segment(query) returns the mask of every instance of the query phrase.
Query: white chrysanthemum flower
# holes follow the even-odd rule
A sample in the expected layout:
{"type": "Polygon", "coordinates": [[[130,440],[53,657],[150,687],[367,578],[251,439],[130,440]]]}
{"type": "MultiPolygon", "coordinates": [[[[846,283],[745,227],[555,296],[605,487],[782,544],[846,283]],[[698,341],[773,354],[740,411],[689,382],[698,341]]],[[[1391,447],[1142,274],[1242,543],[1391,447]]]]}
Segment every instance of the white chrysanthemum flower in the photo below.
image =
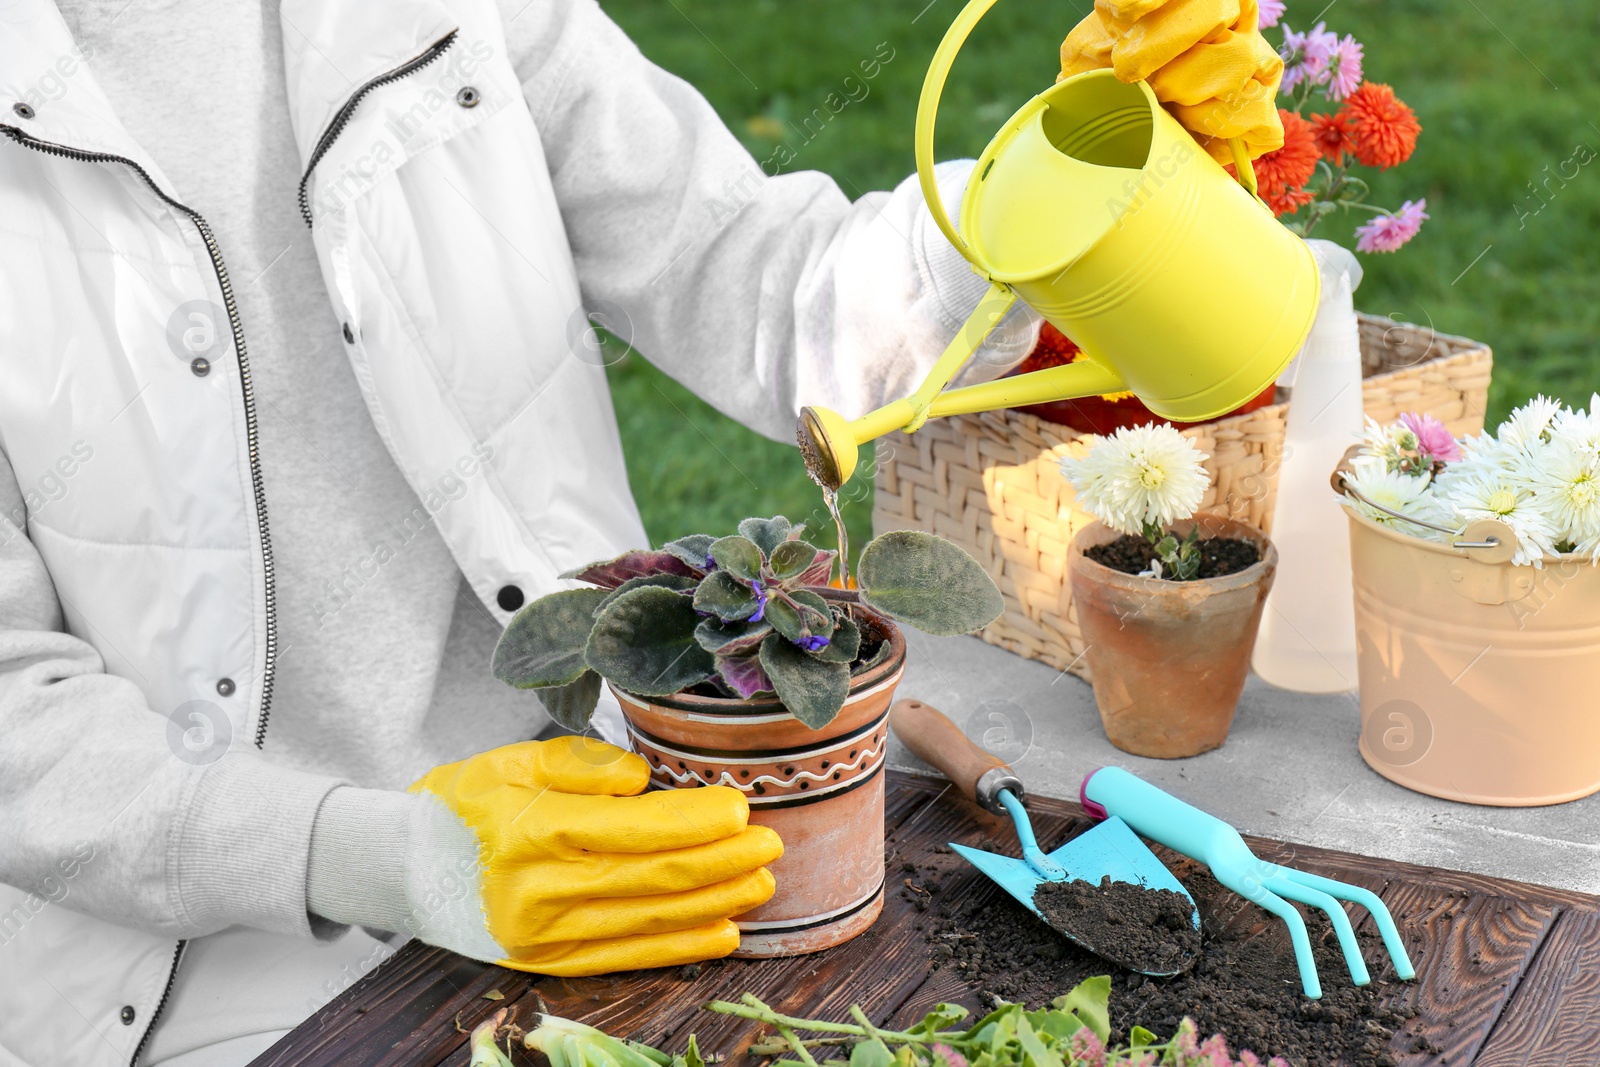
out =
{"type": "Polygon", "coordinates": [[[1063,475],[1073,484],[1080,506],[1108,526],[1123,533],[1139,535],[1147,522],[1161,526],[1194,515],[1210,482],[1201,462],[1208,457],[1172,426],[1150,424],[1132,428],[1120,428],[1110,437],[1093,436],[1088,453],[1081,458],[1065,457],[1059,462],[1063,475]]]}
{"type": "Polygon", "coordinates": [[[1542,556],[1554,551],[1554,539],[1547,518],[1522,473],[1495,463],[1481,463],[1468,459],[1449,466],[1435,483],[1435,497],[1451,509],[1462,525],[1482,519],[1496,519],[1506,523],[1517,538],[1517,549],[1511,560],[1512,564],[1542,566],[1542,556]]]}
{"type": "Polygon", "coordinates": [[[1600,457],[1600,394],[1593,394],[1587,411],[1564,409],[1555,416],[1550,427],[1550,437],[1552,441],[1560,441],[1581,454],[1600,457]]]}
{"type": "Polygon", "coordinates": [[[1407,517],[1427,522],[1442,522],[1444,517],[1431,491],[1432,479],[1426,472],[1414,475],[1388,469],[1381,458],[1363,455],[1355,460],[1346,483],[1366,500],[1351,497],[1352,504],[1365,516],[1380,524],[1409,535],[1441,540],[1443,533],[1404,520],[1379,509],[1386,508],[1407,517]]]}
{"type": "Polygon", "coordinates": [[[1539,510],[1543,513],[1557,544],[1571,542],[1578,551],[1600,560],[1600,459],[1562,440],[1556,440],[1539,452],[1536,464],[1525,475],[1539,510]]]}
{"type": "Polygon", "coordinates": [[[1395,471],[1400,469],[1402,460],[1407,453],[1415,451],[1417,443],[1415,434],[1398,422],[1384,426],[1367,414],[1365,418],[1365,430],[1363,436],[1363,454],[1382,461],[1386,470],[1395,471]]]}
{"type": "Polygon", "coordinates": [[[1498,428],[1496,436],[1500,442],[1513,448],[1530,449],[1542,441],[1548,440],[1547,432],[1553,420],[1562,409],[1560,402],[1540,394],[1512,412],[1509,418],[1498,428]]]}

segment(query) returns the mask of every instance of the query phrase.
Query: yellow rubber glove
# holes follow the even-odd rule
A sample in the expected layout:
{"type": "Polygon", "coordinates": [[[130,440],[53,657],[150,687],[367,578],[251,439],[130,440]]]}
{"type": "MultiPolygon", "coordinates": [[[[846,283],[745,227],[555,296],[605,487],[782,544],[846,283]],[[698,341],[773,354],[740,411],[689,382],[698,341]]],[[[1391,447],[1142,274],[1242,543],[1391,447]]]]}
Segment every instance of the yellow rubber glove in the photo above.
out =
{"type": "Polygon", "coordinates": [[[1251,159],[1282,147],[1284,136],[1275,100],[1283,70],[1282,59],[1259,32],[1257,0],[1097,0],[1094,10],[1073,29],[1061,47],[1062,78],[1090,70],[1111,67],[1119,80],[1129,83],[1146,79],[1156,96],[1214,158],[1225,164],[1233,162],[1229,139],[1239,138],[1251,159]]]}
{"type": "Polygon", "coordinates": [[[429,943],[515,969],[566,977],[681,964],[725,956],[738,946],[739,932],[730,918],[769,900],[776,885],[766,866],[782,854],[782,842],[770,828],[748,825],[748,805],[740,792],[727,786],[645,792],[650,773],[645,759],[608,744],[580,736],[509,745],[434,769],[410,787],[427,800],[425,817],[412,823],[406,876],[412,933],[429,943]]]}

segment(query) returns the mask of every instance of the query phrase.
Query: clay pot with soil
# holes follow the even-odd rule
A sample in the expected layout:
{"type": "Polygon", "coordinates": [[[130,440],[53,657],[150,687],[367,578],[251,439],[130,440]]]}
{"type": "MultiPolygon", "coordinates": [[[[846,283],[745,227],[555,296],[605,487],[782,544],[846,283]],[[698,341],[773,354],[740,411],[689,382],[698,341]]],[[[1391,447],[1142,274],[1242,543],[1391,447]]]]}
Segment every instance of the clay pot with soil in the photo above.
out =
{"type": "Polygon", "coordinates": [[[1079,533],[1069,551],[1068,570],[1106,737],[1118,748],[1137,755],[1159,758],[1187,757],[1219,747],[1225,741],[1248,673],[1256,635],[1277,562],[1277,552],[1259,529],[1213,515],[1172,523],[1171,531],[1182,538],[1198,527],[1200,550],[1206,559],[1199,578],[1178,580],[1128,573],[1138,555],[1126,543],[1135,540],[1096,522],[1079,533]]]}
{"type": "Polygon", "coordinates": [[[1070,546],[1065,567],[1106,736],[1119,749],[1150,758],[1182,758],[1213,749],[1225,742],[1248,673],[1255,639],[1278,559],[1275,549],[1259,529],[1221,516],[1192,515],[1209,481],[1200,462],[1206,457],[1172,427],[1149,426],[1120,430],[1110,438],[1095,438],[1086,455],[1062,460],[1063,473],[1072,481],[1080,504],[1101,520],[1080,531],[1070,546]]]}
{"type": "Polygon", "coordinates": [[[881,909],[884,879],[883,774],[887,714],[904,665],[906,647],[896,622],[939,636],[972,632],[996,618],[1003,606],[999,590],[977,562],[950,542],[918,531],[893,531],[874,540],[861,553],[853,590],[830,589],[836,554],[804,541],[802,529],[782,518],[745,520],[730,537],[692,536],[583,567],[566,576],[593,586],[549,593],[521,609],[502,636],[492,664],[497,677],[517,687],[534,689],[553,719],[574,730],[587,728],[604,680],[621,704],[633,747],[649,763],[654,788],[728,787],[740,791],[750,806],[750,821],[776,830],[786,851],[771,867],[778,889],[768,902],[736,919],[743,931],[738,956],[761,957],[813,952],[841,943],[867,929],[881,909]]]}

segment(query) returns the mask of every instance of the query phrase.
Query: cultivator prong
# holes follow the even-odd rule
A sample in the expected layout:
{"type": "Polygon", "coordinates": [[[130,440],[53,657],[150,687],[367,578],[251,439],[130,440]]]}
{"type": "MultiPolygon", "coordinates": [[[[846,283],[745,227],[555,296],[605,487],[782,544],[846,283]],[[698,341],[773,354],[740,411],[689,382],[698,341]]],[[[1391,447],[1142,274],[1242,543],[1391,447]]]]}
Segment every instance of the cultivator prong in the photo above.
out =
{"type": "Polygon", "coordinates": [[[1288,926],[1305,995],[1313,1000],[1321,996],[1321,986],[1304,920],[1294,903],[1318,908],[1329,917],[1355,986],[1369,985],[1370,975],[1342,900],[1357,904],[1370,911],[1399,978],[1409,980],[1416,974],[1389,910],[1374,892],[1354,885],[1261,860],[1251,851],[1235,828],[1175,798],[1120,768],[1106,767],[1091,773],[1084,781],[1080,794],[1086,811],[1099,818],[1119,817],[1139,834],[1209,866],[1220,883],[1283,920],[1288,926]]]}

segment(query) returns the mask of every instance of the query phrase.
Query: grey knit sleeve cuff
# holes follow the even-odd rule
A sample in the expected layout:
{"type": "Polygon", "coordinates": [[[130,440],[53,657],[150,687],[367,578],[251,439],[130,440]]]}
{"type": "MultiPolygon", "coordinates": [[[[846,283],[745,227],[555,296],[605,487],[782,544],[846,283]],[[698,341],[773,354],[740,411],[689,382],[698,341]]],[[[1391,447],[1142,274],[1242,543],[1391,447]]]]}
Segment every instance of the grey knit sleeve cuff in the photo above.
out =
{"type": "Polygon", "coordinates": [[[363,925],[389,931],[406,932],[409,909],[405,885],[405,865],[410,819],[419,798],[402,792],[342,786],[329,791],[318,810],[311,833],[306,892],[307,909],[311,915],[334,923],[363,925]]]}

